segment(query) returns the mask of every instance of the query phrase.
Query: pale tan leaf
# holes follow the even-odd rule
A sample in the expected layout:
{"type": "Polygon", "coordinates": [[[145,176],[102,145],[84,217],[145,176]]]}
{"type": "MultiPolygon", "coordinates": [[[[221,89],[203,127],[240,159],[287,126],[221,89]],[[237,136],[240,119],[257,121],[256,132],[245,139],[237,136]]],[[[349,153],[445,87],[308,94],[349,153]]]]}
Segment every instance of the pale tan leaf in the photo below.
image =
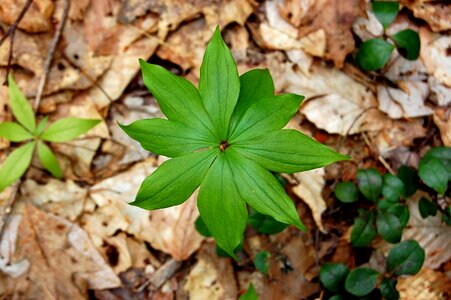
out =
{"type": "Polygon", "coordinates": [[[417,18],[424,19],[431,27],[435,32],[440,31],[451,29],[451,21],[449,17],[451,14],[451,7],[449,3],[437,1],[423,0],[403,0],[399,2],[404,6],[407,6],[413,13],[417,18]]]}
{"type": "Polygon", "coordinates": [[[401,277],[398,280],[397,288],[400,294],[400,299],[413,300],[442,300],[449,299],[451,288],[451,279],[447,277],[444,273],[431,270],[432,269],[424,268],[415,276],[401,277]]]}
{"type": "Polygon", "coordinates": [[[447,35],[435,34],[425,27],[422,27],[419,33],[422,46],[420,53],[420,57],[428,73],[432,75],[442,83],[451,88],[451,61],[448,55],[448,50],[451,43],[451,36],[447,35]]]}

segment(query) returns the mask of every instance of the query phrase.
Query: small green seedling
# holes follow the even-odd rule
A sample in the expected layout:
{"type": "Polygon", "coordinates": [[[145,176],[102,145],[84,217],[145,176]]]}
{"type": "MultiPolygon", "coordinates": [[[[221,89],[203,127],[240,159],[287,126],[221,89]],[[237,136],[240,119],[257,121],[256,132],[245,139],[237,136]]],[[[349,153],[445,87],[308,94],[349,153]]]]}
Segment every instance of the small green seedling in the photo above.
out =
{"type": "Polygon", "coordinates": [[[151,91],[168,120],[162,119],[139,120],[127,126],[119,125],[127,134],[141,143],[144,148],[156,154],[172,157],[142,182],[135,201],[130,204],[151,210],[182,204],[200,186],[197,204],[202,219],[220,247],[230,255],[236,257],[233,251],[241,241],[248,217],[247,203],[258,211],[280,222],[293,225],[301,230],[305,229],[291,199],[270,171],[291,173],[309,170],[349,158],[338,153],[295,130],[282,129],[298,110],[303,97],[295,94],[274,95],[274,85],[268,70],[252,70],[240,76],[231,53],[217,28],[207,47],[202,63],[198,88],[188,81],[173,74],[160,66],[140,61],[145,86],[151,91]]]}
{"type": "Polygon", "coordinates": [[[322,265],[320,271],[320,280],[323,286],[333,294],[329,299],[353,299],[356,297],[363,297],[374,293],[382,295],[384,299],[395,300],[399,299],[399,294],[396,289],[397,277],[403,275],[414,275],[419,272],[424,262],[425,256],[425,251],[416,241],[410,240],[406,240],[394,246],[389,252],[387,257],[386,270],[382,274],[371,268],[365,267],[360,267],[350,270],[344,264],[338,263],[327,263],[322,265]]]}
{"type": "Polygon", "coordinates": [[[19,89],[11,74],[8,78],[9,90],[9,104],[12,112],[17,122],[6,122],[0,123],[0,137],[13,142],[26,142],[13,151],[3,163],[0,169],[0,192],[13,183],[23,175],[31,163],[35,148],[37,148],[37,153],[39,160],[45,169],[57,178],[62,178],[62,172],[57,159],[55,155],[49,146],[44,142],[64,142],[72,140],[85,133],[98,124],[100,120],[92,119],[64,118],[57,121],[47,127],[48,117],[44,117],[37,126],[34,113],[29,103],[24,95],[19,89]]]}
{"type": "MultiPolygon", "coordinates": [[[[402,56],[409,60],[415,60],[418,58],[420,51],[420,39],[418,33],[411,29],[404,29],[391,36],[383,36],[385,37],[394,43],[390,43],[382,38],[375,38],[365,41],[359,48],[356,54],[356,61],[361,68],[366,71],[372,71],[380,69],[387,63],[395,47],[402,56]]],[[[376,17],[383,26],[384,30],[395,20],[399,10],[399,3],[390,1],[374,1],[372,4],[372,10],[376,17]]]]}
{"type": "Polygon", "coordinates": [[[259,300],[259,298],[257,294],[253,285],[251,284],[250,284],[246,292],[247,293],[245,293],[239,297],[239,300],[259,300]]]}
{"type": "Polygon", "coordinates": [[[261,251],[257,253],[254,258],[254,264],[257,270],[266,275],[268,275],[269,271],[269,263],[270,253],[266,251],[261,251]]]}

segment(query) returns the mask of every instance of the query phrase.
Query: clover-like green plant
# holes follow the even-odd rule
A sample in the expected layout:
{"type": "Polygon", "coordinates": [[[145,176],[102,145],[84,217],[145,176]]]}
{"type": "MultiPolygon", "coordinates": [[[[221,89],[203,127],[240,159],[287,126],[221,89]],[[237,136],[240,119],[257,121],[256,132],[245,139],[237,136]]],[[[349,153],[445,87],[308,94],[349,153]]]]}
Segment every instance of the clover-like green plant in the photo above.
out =
{"type": "Polygon", "coordinates": [[[95,119],[63,118],[51,124],[46,128],[48,121],[48,117],[44,117],[37,126],[34,113],[29,103],[24,95],[17,86],[11,74],[8,78],[9,92],[9,104],[12,112],[18,123],[14,122],[6,122],[0,123],[0,137],[13,142],[26,142],[10,153],[0,168],[0,192],[21,177],[30,166],[35,148],[37,148],[37,155],[44,168],[48,170],[52,175],[58,178],[62,178],[62,171],[55,155],[49,146],[44,142],[64,142],[72,140],[96,126],[101,121],[95,119]]]}
{"type": "Polygon", "coordinates": [[[347,158],[297,131],[283,128],[298,110],[303,97],[295,94],[274,95],[274,85],[268,70],[252,70],[240,76],[231,53],[217,28],[207,47],[201,68],[198,90],[192,83],[171,73],[160,66],[140,61],[144,82],[154,96],[167,119],[151,119],[139,120],[127,126],[119,125],[129,136],[141,143],[142,147],[154,153],[173,158],[165,162],[142,183],[135,200],[131,204],[150,210],[159,209],[181,204],[200,186],[197,204],[202,219],[219,246],[232,256],[236,257],[233,251],[241,242],[248,216],[247,203],[254,209],[283,223],[292,224],[303,231],[304,227],[292,201],[271,171],[292,173],[317,168],[347,158]]]}
{"type": "MultiPolygon", "coordinates": [[[[380,69],[387,63],[390,58],[391,54],[396,47],[399,53],[408,60],[416,60],[420,53],[420,39],[418,33],[411,29],[404,29],[393,35],[389,36],[384,33],[383,37],[392,41],[391,43],[382,38],[373,38],[366,41],[361,45],[356,54],[356,60],[359,66],[366,71],[372,71],[380,69]]],[[[385,31],[394,20],[398,14],[399,8],[399,3],[394,1],[372,1],[372,10],[376,17],[382,25],[385,31]]]]}

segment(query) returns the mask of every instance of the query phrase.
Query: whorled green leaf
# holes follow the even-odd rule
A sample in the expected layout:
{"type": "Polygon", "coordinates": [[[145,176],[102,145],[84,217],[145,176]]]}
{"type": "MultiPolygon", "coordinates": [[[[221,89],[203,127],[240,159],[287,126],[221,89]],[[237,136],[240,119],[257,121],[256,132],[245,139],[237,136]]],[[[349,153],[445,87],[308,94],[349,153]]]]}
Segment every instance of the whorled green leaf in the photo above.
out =
{"type": "Polygon", "coordinates": [[[377,233],[376,228],[374,221],[375,217],[373,212],[365,210],[359,210],[359,216],[355,220],[352,230],[351,235],[351,244],[355,247],[364,247],[370,244],[375,237],[377,233]]]}
{"type": "Polygon", "coordinates": [[[166,116],[170,120],[179,122],[188,126],[193,127],[204,134],[209,136],[214,140],[220,141],[220,138],[215,133],[213,129],[213,124],[211,119],[203,105],[199,92],[193,84],[189,81],[172,73],[160,66],[148,63],[141,59],[140,64],[144,83],[155,98],[159,105],[161,110],[166,116]]]}
{"type": "Polygon", "coordinates": [[[437,213],[438,208],[436,204],[423,197],[419,200],[419,211],[422,218],[426,218],[429,216],[435,216],[437,213]]]}
{"type": "Polygon", "coordinates": [[[39,122],[39,123],[36,130],[36,134],[39,135],[43,132],[48,122],[48,118],[50,117],[46,116],[39,122]]]}
{"type": "Polygon", "coordinates": [[[406,198],[409,197],[415,193],[418,188],[419,184],[419,179],[416,170],[411,167],[407,166],[403,165],[405,166],[401,166],[398,170],[397,177],[401,179],[403,181],[405,188],[405,192],[403,196],[406,198]]]}
{"type": "Polygon", "coordinates": [[[13,151],[6,159],[0,167],[0,192],[4,190],[8,186],[13,183],[23,175],[28,168],[30,164],[32,159],[35,142],[33,141],[21,146],[13,151]]]}
{"type": "Polygon", "coordinates": [[[393,272],[396,276],[403,275],[414,275],[419,272],[423,264],[425,257],[425,251],[416,241],[412,240],[406,240],[394,246],[389,252],[387,258],[387,272],[393,272]]]}
{"type": "Polygon", "coordinates": [[[267,234],[275,234],[280,232],[284,230],[288,227],[288,224],[283,223],[279,222],[270,216],[262,214],[253,209],[251,214],[250,214],[248,222],[252,228],[254,228],[258,233],[267,234]]]}
{"type": "Polygon", "coordinates": [[[298,110],[303,98],[303,96],[292,94],[285,94],[266,98],[265,98],[251,105],[242,118],[232,130],[229,139],[231,144],[251,139],[251,138],[256,137],[268,132],[275,131],[284,127],[298,110]]]}
{"type": "Polygon", "coordinates": [[[240,155],[248,158],[256,162],[264,168],[277,172],[291,173],[304,171],[325,166],[337,161],[348,159],[348,157],[338,153],[309,137],[296,130],[288,129],[283,129],[263,134],[257,137],[236,142],[233,146],[235,151],[240,155]]]}
{"type": "Polygon", "coordinates": [[[60,167],[57,159],[55,155],[51,149],[41,141],[38,141],[38,148],[37,146],[38,157],[40,161],[46,170],[48,170],[53,176],[57,178],[61,178],[62,176],[62,171],[60,167]]]}
{"type": "Polygon", "coordinates": [[[223,40],[218,26],[206,49],[200,71],[199,92],[202,98],[205,108],[212,117],[215,127],[219,131],[219,135],[222,140],[226,139],[228,134],[230,119],[237,103],[240,91],[240,81],[238,71],[232,55],[229,49],[223,40]]]}
{"type": "Polygon", "coordinates": [[[399,293],[396,288],[397,283],[396,279],[387,278],[387,277],[383,279],[381,283],[380,288],[381,293],[385,300],[398,300],[399,298],[399,293]]]}
{"type": "Polygon", "coordinates": [[[120,126],[130,137],[140,142],[141,146],[145,149],[156,154],[171,157],[176,157],[194,152],[195,150],[217,147],[216,143],[214,143],[206,136],[202,133],[184,124],[175,121],[171,121],[162,119],[155,118],[153,119],[144,119],[136,121],[126,126],[121,124],[120,126]]]}
{"type": "Polygon", "coordinates": [[[14,122],[2,122],[4,123],[0,123],[0,137],[4,138],[7,140],[14,142],[19,142],[31,139],[34,137],[30,132],[25,129],[20,125],[14,122]]]}
{"type": "Polygon", "coordinates": [[[377,227],[377,231],[382,238],[387,241],[391,243],[396,243],[400,241],[402,235],[403,227],[399,218],[395,214],[390,212],[386,210],[380,210],[377,215],[376,223],[377,227]]]}
{"type": "Polygon", "coordinates": [[[358,185],[360,190],[365,197],[365,198],[374,202],[377,200],[381,193],[383,184],[383,180],[381,175],[379,173],[375,168],[372,168],[367,170],[359,169],[357,175],[358,185]]]}
{"type": "Polygon", "coordinates": [[[321,266],[320,273],[320,280],[323,286],[328,290],[333,292],[338,293],[342,291],[344,287],[344,283],[349,272],[348,267],[343,264],[339,263],[326,263],[321,266]]]}
{"type": "Polygon", "coordinates": [[[259,300],[259,298],[255,290],[255,289],[252,284],[250,284],[246,292],[247,293],[245,293],[239,297],[239,300],[259,300]]]}
{"type": "Polygon", "coordinates": [[[254,69],[245,73],[240,76],[240,91],[238,101],[236,105],[235,109],[232,115],[230,128],[234,128],[236,125],[242,118],[250,106],[255,103],[264,98],[270,97],[274,95],[274,84],[272,78],[268,69],[254,69]]]}
{"type": "Polygon", "coordinates": [[[336,185],[334,192],[335,195],[338,200],[344,203],[353,203],[358,201],[359,199],[359,193],[357,188],[354,183],[350,182],[341,182],[336,185]]]}
{"type": "Polygon", "coordinates": [[[394,48],[393,45],[379,38],[375,38],[366,41],[361,45],[356,54],[356,60],[358,64],[363,70],[368,71],[372,71],[380,69],[387,63],[394,48]]]}
{"type": "Polygon", "coordinates": [[[12,74],[9,74],[8,79],[9,103],[13,114],[17,121],[25,127],[29,132],[34,133],[36,129],[36,125],[35,116],[31,106],[26,98],[20,89],[19,89],[14,80],[12,74]]]}
{"type": "Polygon", "coordinates": [[[269,265],[268,261],[270,256],[270,253],[266,251],[259,251],[255,256],[253,261],[256,268],[258,270],[262,273],[266,275],[268,275],[269,269],[269,265]]]}
{"type": "Polygon", "coordinates": [[[246,203],[241,196],[238,190],[232,169],[234,165],[230,162],[231,158],[225,153],[220,153],[208,171],[203,181],[199,192],[197,204],[201,217],[214,237],[218,245],[232,257],[236,257],[233,251],[240,242],[242,238],[247,221],[248,214],[246,203]]]}
{"type": "Polygon", "coordinates": [[[379,273],[373,269],[364,267],[360,267],[353,270],[349,273],[345,281],[345,290],[355,296],[361,297],[369,294],[376,286],[379,273]]]}
{"type": "Polygon", "coordinates": [[[229,149],[228,152],[232,169],[234,174],[234,178],[240,194],[243,199],[252,207],[263,214],[268,215],[280,222],[293,225],[301,230],[305,230],[305,226],[301,222],[293,202],[278,181],[271,173],[254,162],[248,159],[240,157],[233,149],[229,149]]]}
{"type": "Polygon", "coordinates": [[[415,60],[419,57],[421,44],[420,45],[420,40],[419,36],[417,32],[411,29],[406,29],[400,31],[391,37],[395,43],[399,53],[404,57],[409,60],[415,60]]]}
{"type": "Polygon", "coordinates": [[[204,178],[207,171],[216,157],[218,150],[208,150],[193,153],[165,161],[160,167],[144,180],[139,190],[135,201],[130,204],[149,210],[159,209],[181,204],[188,199],[201,183],[204,178]]]}
{"type": "Polygon", "coordinates": [[[401,196],[405,194],[405,186],[402,180],[396,176],[389,174],[385,174],[383,177],[383,183],[382,194],[384,197],[386,199],[393,202],[398,202],[401,197],[401,196]]]}
{"type": "Polygon", "coordinates": [[[436,158],[432,158],[425,160],[424,158],[420,163],[418,173],[420,178],[422,179],[425,184],[432,188],[440,194],[444,195],[446,191],[448,184],[448,173],[446,168],[443,162],[436,158]]]}
{"type": "Polygon", "coordinates": [[[396,1],[373,1],[372,4],[372,9],[374,14],[379,21],[383,26],[385,28],[387,28],[395,19],[398,13],[399,9],[399,3],[396,1]]]}
{"type": "Polygon", "coordinates": [[[84,119],[69,117],[58,120],[50,125],[42,134],[41,137],[43,140],[51,142],[64,142],[72,140],[87,132],[101,122],[97,119],[84,119]]]}

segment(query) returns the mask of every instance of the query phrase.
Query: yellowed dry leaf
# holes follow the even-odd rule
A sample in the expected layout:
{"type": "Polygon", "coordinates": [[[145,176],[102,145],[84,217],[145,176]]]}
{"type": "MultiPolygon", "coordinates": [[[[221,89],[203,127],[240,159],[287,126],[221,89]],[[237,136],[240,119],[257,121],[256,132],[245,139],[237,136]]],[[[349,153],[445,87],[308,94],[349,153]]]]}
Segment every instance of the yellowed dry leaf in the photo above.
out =
{"type": "MultiPolygon", "coordinates": [[[[18,28],[31,33],[44,32],[50,30],[51,26],[51,17],[54,10],[54,2],[50,0],[34,0],[31,6],[27,12],[26,17],[19,23],[18,28]]],[[[6,24],[11,25],[15,21],[17,17],[20,13],[25,4],[26,0],[16,0],[12,1],[8,0],[0,0],[0,20],[6,24]]]]}
{"type": "Polygon", "coordinates": [[[398,279],[397,289],[400,294],[400,299],[413,300],[444,300],[449,299],[451,288],[451,279],[447,277],[444,273],[435,271],[428,268],[423,268],[419,273],[414,276],[402,277],[398,279]]]}
{"type": "Polygon", "coordinates": [[[451,14],[451,7],[448,3],[439,1],[421,0],[400,0],[401,4],[408,7],[413,13],[417,18],[423,19],[429,24],[433,31],[443,31],[451,29],[451,21],[449,17],[451,14]]]}
{"type": "Polygon", "coordinates": [[[217,256],[214,243],[206,243],[200,250],[197,256],[198,260],[187,277],[187,280],[183,288],[189,295],[190,299],[207,299],[211,300],[236,299],[237,295],[237,287],[230,258],[223,258],[217,256]]]}
{"type": "Polygon", "coordinates": [[[319,229],[323,232],[325,231],[322,223],[321,216],[322,214],[327,208],[326,204],[321,194],[325,184],[324,176],[325,172],[323,168],[313,170],[299,173],[295,173],[294,177],[298,180],[299,184],[293,187],[293,192],[298,196],[308,205],[312,212],[313,218],[315,222],[319,229]]]}

